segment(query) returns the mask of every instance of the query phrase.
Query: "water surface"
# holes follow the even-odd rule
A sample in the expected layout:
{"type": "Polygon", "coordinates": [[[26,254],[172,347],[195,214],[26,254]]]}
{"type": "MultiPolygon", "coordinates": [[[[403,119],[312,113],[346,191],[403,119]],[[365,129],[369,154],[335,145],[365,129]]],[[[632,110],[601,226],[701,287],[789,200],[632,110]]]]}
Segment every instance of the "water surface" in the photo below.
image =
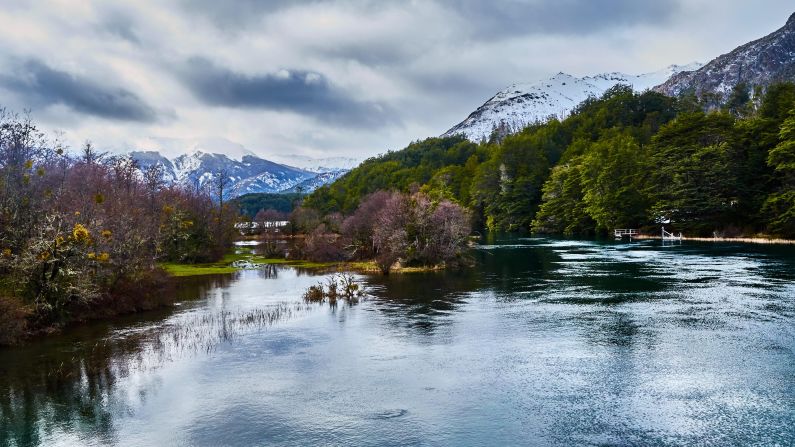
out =
{"type": "Polygon", "coordinates": [[[281,266],[230,275],[185,279],[177,308],[85,326],[17,349],[0,350],[0,445],[760,445],[793,445],[795,438],[795,254],[791,247],[691,244],[660,247],[659,242],[616,243],[526,238],[487,241],[475,251],[476,267],[467,271],[360,277],[371,296],[353,306],[302,304],[301,292],[325,276],[281,266]]]}

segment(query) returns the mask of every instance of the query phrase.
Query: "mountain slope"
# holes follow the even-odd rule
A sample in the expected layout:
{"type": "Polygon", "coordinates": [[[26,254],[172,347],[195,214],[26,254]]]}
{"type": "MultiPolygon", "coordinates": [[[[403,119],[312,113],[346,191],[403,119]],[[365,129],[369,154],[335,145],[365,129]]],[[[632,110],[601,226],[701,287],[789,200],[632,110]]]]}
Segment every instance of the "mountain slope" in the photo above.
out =
{"type": "Polygon", "coordinates": [[[675,73],[699,68],[702,64],[695,63],[685,66],[672,65],[660,71],[639,75],[629,75],[616,72],[578,78],[561,72],[546,80],[533,83],[515,84],[499,92],[467,117],[464,121],[451,128],[442,136],[449,136],[461,134],[472,141],[479,141],[490,136],[493,130],[499,127],[505,128],[509,132],[515,132],[534,122],[542,122],[552,117],[563,119],[578,105],[590,96],[600,97],[607,89],[618,84],[630,84],[637,91],[646,90],[663,82],[675,73]]]}
{"type": "Polygon", "coordinates": [[[676,74],[653,90],[672,96],[676,96],[688,91],[692,91],[699,96],[709,93],[714,94],[721,100],[725,100],[736,84],[744,81],[751,87],[758,86],[765,87],[777,81],[791,81],[795,79],[795,14],[793,14],[782,28],[762,38],[743,45],[724,55],[719,56],[698,70],[684,72],[676,74]]]}
{"type": "Polygon", "coordinates": [[[328,172],[314,172],[265,160],[254,155],[242,154],[239,160],[233,159],[224,154],[203,152],[198,150],[169,159],[156,151],[135,151],[128,154],[137,161],[142,170],[159,163],[164,168],[164,178],[167,182],[202,187],[213,181],[219,172],[223,172],[230,177],[230,185],[226,188],[230,191],[229,198],[249,193],[277,193],[293,189],[301,184],[303,191],[308,192],[336,178],[344,172],[339,170],[328,172]]]}
{"type": "Polygon", "coordinates": [[[334,157],[314,158],[301,155],[289,154],[291,155],[276,155],[272,157],[275,161],[283,164],[299,168],[310,172],[323,173],[343,171],[347,171],[357,166],[361,160],[349,157],[334,157]]]}

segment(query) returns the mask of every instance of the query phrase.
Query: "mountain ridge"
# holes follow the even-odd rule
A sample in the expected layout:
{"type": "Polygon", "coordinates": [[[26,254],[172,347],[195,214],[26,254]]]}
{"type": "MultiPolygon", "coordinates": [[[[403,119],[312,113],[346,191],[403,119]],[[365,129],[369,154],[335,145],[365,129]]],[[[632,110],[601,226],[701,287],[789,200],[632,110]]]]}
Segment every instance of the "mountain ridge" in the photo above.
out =
{"type": "Polygon", "coordinates": [[[444,133],[443,137],[461,134],[472,141],[480,141],[488,138],[495,129],[504,128],[508,133],[515,132],[533,123],[546,121],[551,118],[563,119],[578,105],[589,97],[598,97],[610,88],[618,84],[630,84],[637,92],[649,89],[661,83],[676,73],[700,68],[702,64],[694,62],[686,65],[671,65],[661,70],[639,75],[633,75],[617,72],[612,72],[580,77],[561,72],[549,78],[534,82],[513,84],[497,93],[474,111],[467,118],[444,133]]]}
{"type": "Polygon", "coordinates": [[[795,80],[795,13],[792,13],[784,26],[765,36],[737,47],[731,51],[715,58],[702,67],[696,70],[678,73],[654,88],[655,91],[671,96],[677,96],[690,91],[701,97],[708,93],[714,95],[717,103],[725,101],[735,86],[740,83],[746,83],[750,88],[759,87],[765,88],[774,82],[795,80]]]}
{"type": "Polygon", "coordinates": [[[271,161],[250,153],[242,153],[239,160],[230,157],[226,154],[205,151],[195,149],[171,158],[165,156],[156,150],[131,151],[127,154],[136,161],[142,171],[158,163],[163,169],[163,178],[167,183],[188,185],[201,188],[210,184],[222,172],[229,176],[228,198],[251,193],[279,193],[295,191],[299,186],[302,192],[310,192],[318,187],[334,180],[349,170],[344,168],[313,171],[271,161]]]}

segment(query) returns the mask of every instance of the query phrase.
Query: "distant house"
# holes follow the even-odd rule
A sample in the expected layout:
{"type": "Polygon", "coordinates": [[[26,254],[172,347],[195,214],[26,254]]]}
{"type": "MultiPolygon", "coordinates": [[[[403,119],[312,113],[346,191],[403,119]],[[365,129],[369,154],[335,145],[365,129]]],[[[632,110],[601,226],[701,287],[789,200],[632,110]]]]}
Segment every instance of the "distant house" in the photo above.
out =
{"type": "Polygon", "coordinates": [[[250,234],[267,233],[279,233],[281,230],[289,225],[289,221],[285,220],[275,220],[273,221],[267,221],[257,222],[253,221],[249,222],[239,222],[234,225],[235,228],[240,231],[241,235],[250,234]]]}

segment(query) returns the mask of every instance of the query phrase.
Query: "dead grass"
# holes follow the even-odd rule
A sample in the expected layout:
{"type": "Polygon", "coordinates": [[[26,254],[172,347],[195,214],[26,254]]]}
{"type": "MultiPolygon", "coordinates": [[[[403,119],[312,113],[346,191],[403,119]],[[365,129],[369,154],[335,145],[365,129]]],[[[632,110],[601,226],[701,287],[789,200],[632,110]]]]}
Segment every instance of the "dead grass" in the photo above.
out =
{"type": "MultiPolygon", "coordinates": [[[[764,244],[772,244],[791,245],[795,244],[795,240],[794,240],[761,236],[753,237],[693,237],[683,236],[681,240],[686,241],[712,242],[725,243],[741,243],[764,244]]],[[[633,239],[652,240],[660,240],[661,236],[642,235],[633,236],[633,239]]]]}

